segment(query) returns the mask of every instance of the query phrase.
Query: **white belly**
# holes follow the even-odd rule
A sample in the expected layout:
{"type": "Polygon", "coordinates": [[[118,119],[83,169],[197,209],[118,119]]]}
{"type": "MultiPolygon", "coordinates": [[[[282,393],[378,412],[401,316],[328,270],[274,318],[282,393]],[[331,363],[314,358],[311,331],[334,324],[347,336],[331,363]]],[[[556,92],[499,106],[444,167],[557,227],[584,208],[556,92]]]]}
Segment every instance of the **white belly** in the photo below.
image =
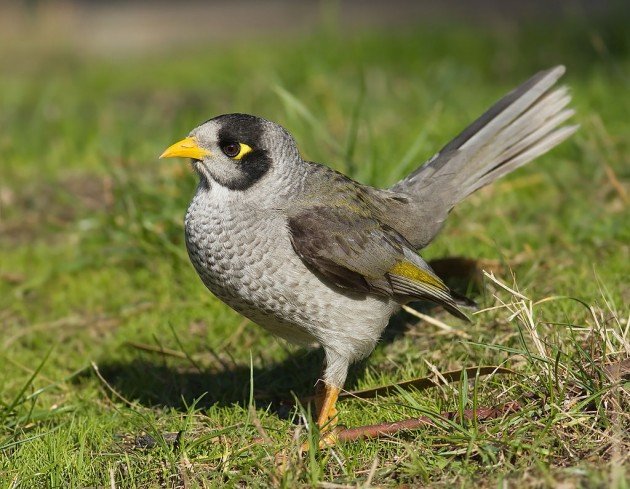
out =
{"type": "Polygon", "coordinates": [[[238,208],[238,203],[220,203],[208,193],[197,193],[190,206],[186,218],[186,241],[191,260],[205,285],[218,297],[237,311],[261,326],[289,341],[300,344],[319,343],[340,353],[350,361],[358,360],[370,353],[392,314],[397,310],[398,304],[390,299],[363,294],[356,294],[325,283],[306,266],[293,250],[283,214],[251,208],[238,208]]]}

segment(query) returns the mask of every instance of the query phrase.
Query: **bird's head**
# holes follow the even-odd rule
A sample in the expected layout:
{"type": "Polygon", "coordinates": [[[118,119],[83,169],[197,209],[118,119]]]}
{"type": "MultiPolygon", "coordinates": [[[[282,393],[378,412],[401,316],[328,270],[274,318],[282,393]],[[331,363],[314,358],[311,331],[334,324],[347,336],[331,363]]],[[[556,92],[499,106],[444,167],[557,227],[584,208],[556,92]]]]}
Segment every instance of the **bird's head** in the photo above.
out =
{"type": "Polygon", "coordinates": [[[244,191],[275,174],[280,175],[290,173],[291,169],[300,158],[295,142],[291,135],[279,125],[255,116],[243,114],[230,114],[219,116],[209,120],[192,130],[189,136],[167,148],[159,158],[176,157],[186,157],[192,159],[194,169],[202,179],[211,185],[215,183],[234,191],[244,191]]]}

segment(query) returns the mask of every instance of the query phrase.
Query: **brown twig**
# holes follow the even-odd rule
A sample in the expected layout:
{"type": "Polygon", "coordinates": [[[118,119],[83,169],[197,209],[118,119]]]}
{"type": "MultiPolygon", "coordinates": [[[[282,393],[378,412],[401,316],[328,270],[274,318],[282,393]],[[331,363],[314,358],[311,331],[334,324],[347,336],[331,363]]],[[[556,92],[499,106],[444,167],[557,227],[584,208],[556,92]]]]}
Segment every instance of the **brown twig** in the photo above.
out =
{"type": "MultiPolygon", "coordinates": [[[[429,426],[435,426],[433,420],[427,416],[420,416],[422,417],[406,419],[401,421],[362,426],[351,428],[341,429],[335,433],[337,440],[341,442],[354,441],[361,439],[369,439],[392,435],[402,431],[414,430],[429,426]]],[[[495,419],[507,414],[519,411],[522,408],[518,402],[514,401],[495,408],[485,407],[479,408],[475,410],[470,409],[463,411],[463,418],[467,420],[471,420],[475,418],[481,420],[495,419]]],[[[440,417],[450,420],[455,419],[459,416],[459,412],[446,412],[440,414],[440,417]]]]}

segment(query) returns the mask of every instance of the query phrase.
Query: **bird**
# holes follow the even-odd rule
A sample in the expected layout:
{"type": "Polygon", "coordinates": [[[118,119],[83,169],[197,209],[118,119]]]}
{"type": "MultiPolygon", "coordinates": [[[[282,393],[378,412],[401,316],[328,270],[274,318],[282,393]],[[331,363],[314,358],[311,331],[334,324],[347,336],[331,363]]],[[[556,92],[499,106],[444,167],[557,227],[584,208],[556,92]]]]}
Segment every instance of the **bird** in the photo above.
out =
{"type": "Polygon", "coordinates": [[[167,148],[159,158],[189,157],[199,182],[185,216],[185,240],[189,257],[203,283],[216,297],[247,318],[285,340],[300,345],[319,345],[324,351],[322,374],[316,383],[315,405],[317,426],[332,439],[338,416],[336,403],[351,364],[369,356],[390,319],[405,304],[416,300],[433,301],[458,318],[469,320],[464,311],[475,303],[449,289],[418,253],[435,238],[453,207],[471,194],[542,155],[572,135],[580,126],[565,124],[574,114],[568,87],[555,85],[566,69],[561,65],[539,72],[498,101],[425,163],[390,188],[377,188],[360,183],[328,166],[304,160],[292,135],[280,125],[260,117],[238,113],[216,116],[193,129],[188,136],[167,148]]]}

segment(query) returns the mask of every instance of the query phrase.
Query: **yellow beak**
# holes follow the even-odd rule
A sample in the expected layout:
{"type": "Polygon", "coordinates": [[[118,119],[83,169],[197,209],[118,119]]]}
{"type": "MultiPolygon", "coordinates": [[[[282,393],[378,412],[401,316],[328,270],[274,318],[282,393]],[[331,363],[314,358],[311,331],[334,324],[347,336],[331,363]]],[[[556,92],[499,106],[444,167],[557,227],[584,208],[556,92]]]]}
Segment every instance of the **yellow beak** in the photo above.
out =
{"type": "Polygon", "coordinates": [[[161,154],[159,158],[180,157],[185,157],[200,160],[207,156],[211,155],[211,152],[200,147],[194,137],[186,137],[186,138],[170,146],[161,154]]]}

